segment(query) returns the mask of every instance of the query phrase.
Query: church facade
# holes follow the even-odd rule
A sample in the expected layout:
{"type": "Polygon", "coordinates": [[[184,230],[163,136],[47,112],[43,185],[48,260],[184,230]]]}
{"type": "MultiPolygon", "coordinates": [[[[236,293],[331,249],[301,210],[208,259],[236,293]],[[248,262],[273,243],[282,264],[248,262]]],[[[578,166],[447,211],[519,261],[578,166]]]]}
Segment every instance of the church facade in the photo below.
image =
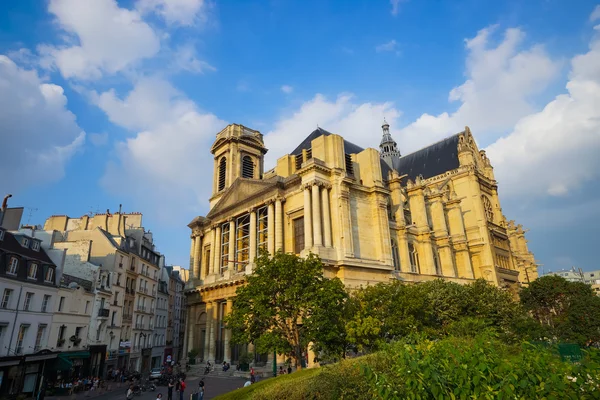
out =
{"type": "MultiPolygon", "coordinates": [[[[537,267],[533,254],[529,251],[522,226],[506,219],[502,212],[492,166],[484,151],[478,149],[469,128],[413,153],[402,156],[384,121],[382,139],[378,150],[371,148],[364,149],[320,128],[309,134],[291,153],[279,158],[273,169],[264,172],[264,156],[267,151],[260,132],[235,124],[230,125],[218,133],[211,150],[214,157],[213,187],[209,213],[191,220],[190,281],[187,286],[188,324],[185,340],[187,350],[196,349],[203,360],[236,362],[239,348],[230,344],[230,332],[224,327],[223,318],[231,309],[236,290],[253,270],[253,262],[260,248],[273,253],[279,250],[305,256],[311,252],[320,256],[325,266],[325,276],[340,278],[349,289],[394,279],[415,283],[441,278],[463,284],[482,278],[497,286],[513,289],[537,278],[537,267]]],[[[257,362],[268,360],[258,356],[257,362]]]]}

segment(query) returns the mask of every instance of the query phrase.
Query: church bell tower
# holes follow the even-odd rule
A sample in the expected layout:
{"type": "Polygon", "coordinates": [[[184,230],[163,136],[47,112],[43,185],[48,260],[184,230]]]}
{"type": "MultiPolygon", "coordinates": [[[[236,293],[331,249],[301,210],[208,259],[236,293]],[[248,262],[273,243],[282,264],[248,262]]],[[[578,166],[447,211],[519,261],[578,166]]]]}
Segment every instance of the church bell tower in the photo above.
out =
{"type": "Polygon", "coordinates": [[[380,145],[380,156],[387,165],[392,169],[394,169],[393,160],[401,157],[401,154],[397,147],[397,144],[392,137],[389,131],[389,125],[384,118],[384,122],[382,126],[383,136],[380,145]]]}

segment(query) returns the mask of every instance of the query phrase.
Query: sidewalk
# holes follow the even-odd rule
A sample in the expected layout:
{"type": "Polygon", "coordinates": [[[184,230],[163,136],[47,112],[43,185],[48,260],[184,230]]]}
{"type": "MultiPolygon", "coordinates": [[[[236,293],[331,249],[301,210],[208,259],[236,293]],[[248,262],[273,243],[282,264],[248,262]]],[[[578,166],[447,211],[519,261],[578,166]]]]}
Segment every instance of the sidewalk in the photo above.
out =
{"type": "Polygon", "coordinates": [[[56,396],[52,396],[46,395],[44,400],[81,400],[90,399],[110,393],[126,393],[128,387],[130,383],[126,382],[121,383],[119,382],[108,382],[106,389],[101,389],[90,391],[85,391],[74,394],[68,395],[56,396]]]}

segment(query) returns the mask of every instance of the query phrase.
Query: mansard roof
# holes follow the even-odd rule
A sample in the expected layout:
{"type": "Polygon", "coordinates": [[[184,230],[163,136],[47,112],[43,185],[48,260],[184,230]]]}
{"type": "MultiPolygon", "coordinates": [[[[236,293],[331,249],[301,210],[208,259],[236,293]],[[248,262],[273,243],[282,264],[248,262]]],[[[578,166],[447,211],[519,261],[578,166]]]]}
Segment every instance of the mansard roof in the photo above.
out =
{"type": "Polygon", "coordinates": [[[16,254],[30,260],[34,260],[44,264],[55,265],[45,251],[41,246],[37,251],[30,248],[22,246],[16,236],[25,236],[33,240],[37,240],[26,235],[18,234],[14,234],[8,231],[5,231],[4,239],[0,241],[0,250],[6,253],[16,254]]]}
{"type": "MultiPolygon", "coordinates": [[[[309,135],[298,145],[294,151],[289,154],[294,155],[298,155],[302,153],[302,150],[307,150],[311,148],[311,141],[321,136],[328,136],[333,134],[319,127],[309,135]]],[[[359,146],[345,140],[344,141],[344,152],[347,154],[356,154],[362,152],[364,149],[359,146]]]]}

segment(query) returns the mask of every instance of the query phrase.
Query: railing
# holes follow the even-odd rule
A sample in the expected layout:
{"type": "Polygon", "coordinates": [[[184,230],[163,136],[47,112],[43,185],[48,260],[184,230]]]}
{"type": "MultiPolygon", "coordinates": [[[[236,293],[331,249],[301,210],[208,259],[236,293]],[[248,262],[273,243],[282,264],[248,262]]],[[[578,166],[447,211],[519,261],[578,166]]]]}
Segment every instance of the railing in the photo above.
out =
{"type": "Polygon", "coordinates": [[[116,300],[115,299],[113,305],[116,306],[118,306],[118,301],[116,300]]]}
{"type": "Polygon", "coordinates": [[[138,305],[137,307],[137,311],[144,312],[146,312],[146,308],[147,307],[138,305]]]}
{"type": "Polygon", "coordinates": [[[143,288],[141,288],[140,291],[146,294],[148,293],[148,289],[145,287],[143,288]]]}
{"type": "Polygon", "coordinates": [[[109,309],[101,308],[98,312],[98,317],[108,317],[109,315],[109,309]]]}
{"type": "Polygon", "coordinates": [[[136,323],[135,325],[136,329],[144,329],[144,324],[140,323],[136,323]]]}
{"type": "Polygon", "coordinates": [[[130,320],[132,319],[132,315],[130,314],[123,314],[123,320],[130,320]]]}

